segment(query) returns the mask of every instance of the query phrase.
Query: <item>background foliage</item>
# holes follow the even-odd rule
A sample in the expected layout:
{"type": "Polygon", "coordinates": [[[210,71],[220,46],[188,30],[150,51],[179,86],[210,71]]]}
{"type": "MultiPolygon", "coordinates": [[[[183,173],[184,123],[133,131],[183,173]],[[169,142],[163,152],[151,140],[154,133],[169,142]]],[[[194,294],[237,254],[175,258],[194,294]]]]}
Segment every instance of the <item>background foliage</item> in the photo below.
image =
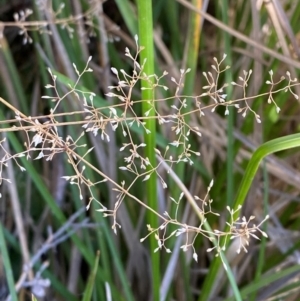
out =
{"type": "MultiPolygon", "coordinates": [[[[208,221],[212,229],[223,230],[230,217],[227,207],[234,207],[235,199],[248,163],[254,151],[265,142],[299,132],[299,87],[296,82],[280,81],[283,75],[288,81],[298,77],[300,52],[298,42],[300,7],[295,0],[262,2],[256,1],[155,0],[149,10],[150,2],[122,0],[94,1],[1,1],[0,2],[0,78],[0,97],[8,103],[2,102],[0,112],[1,132],[2,145],[13,154],[20,153],[24,147],[25,134],[7,130],[16,116],[15,108],[27,116],[40,116],[43,123],[56,104],[41,96],[51,95],[50,100],[55,96],[50,87],[56,75],[57,93],[64,96],[77,79],[76,68],[82,73],[91,55],[88,67],[94,70],[81,75],[77,86],[80,91],[94,94],[94,108],[120,107],[116,98],[107,96],[118,83],[113,67],[131,75],[136,66],[126,55],[125,48],[134,56],[136,52],[135,34],[140,34],[138,43],[146,47],[144,55],[158,77],[168,72],[159,82],[170,89],[140,90],[148,79],[133,87],[132,94],[136,102],[134,112],[141,116],[151,108],[146,102],[141,106],[142,99],[156,99],[156,111],[152,120],[152,142],[163,154],[168,144],[176,139],[171,127],[163,127],[155,117],[173,115],[176,93],[189,97],[206,93],[211,80],[217,76],[219,88],[225,83],[237,82],[223,89],[227,100],[238,100],[247,110],[247,114],[233,106],[216,105],[209,96],[200,100],[206,109],[201,119],[189,113],[196,109],[188,102],[182,110],[185,124],[198,127],[202,137],[192,133],[189,139],[191,148],[202,156],[192,155],[193,164],[173,164],[172,169],[177,176],[167,178],[167,189],[163,189],[159,178],[150,177],[154,188],[145,187],[147,182],[119,169],[125,164],[120,149],[126,141],[121,133],[108,132],[110,143],[100,136],[86,135],[81,142],[88,147],[78,153],[84,155],[87,149],[94,148],[85,158],[96,168],[118,183],[135,181],[129,193],[163,215],[166,210],[170,216],[177,216],[181,223],[196,227],[200,226],[198,213],[185,198],[176,206],[185,185],[190,195],[213,200],[212,210],[221,216],[209,215],[208,221]],[[224,58],[221,71],[216,74],[211,67],[224,58]],[[154,42],[152,58],[146,53],[154,42]],[[153,31],[150,24],[145,22],[153,19],[153,31]],[[274,87],[276,94],[268,93],[278,81],[274,87]]],[[[64,177],[73,173],[64,156],[55,156],[52,161],[33,160],[38,152],[30,160],[19,158],[27,172],[21,172],[16,163],[3,168],[2,178],[9,178],[12,183],[2,182],[0,248],[2,264],[1,275],[0,300],[4,300],[9,290],[15,300],[31,300],[30,290],[41,300],[238,300],[299,300],[299,294],[299,199],[299,148],[291,148],[299,145],[299,136],[282,141],[291,144],[275,150],[289,149],[267,157],[254,178],[247,179],[252,183],[247,199],[243,200],[242,215],[248,218],[254,214],[258,225],[268,213],[270,220],[261,227],[270,238],[260,237],[261,241],[251,240],[247,253],[242,251],[237,255],[236,239],[227,251],[229,279],[218,257],[218,266],[213,252],[206,251],[214,245],[207,239],[197,235],[192,248],[182,253],[183,237],[171,237],[166,244],[171,253],[162,248],[160,252],[153,252],[158,240],[153,237],[140,243],[140,239],[148,235],[147,224],[155,228],[163,221],[127,196],[118,210],[116,236],[112,228],[114,217],[104,218],[95,201],[87,212],[84,207],[89,203],[90,193],[86,186],[79,194],[77,185],[69,185],[64,177]],[[26,262],[33,265],[24,269],[26,262]]],[[[114,208],[117,194],[111,182],[91,188],[95,196],[105,207],[114,208]]],[[[59,135],[77,137],[83,129],[67,123],[80,120],[78,116],[64,115],[59,121],[66,125],[59,128],[59,135]]],[[[80,111],[74,95],[68,95],[55,113],[80,111]]],[[[144,141],[142,128],[132,126],[132,138],[137,146],[144,141]]],[[[96,172],[89,170],[87,176],[93,184],[101,180],[96,172]]],[[[272,144],[267,144],[272,150],[262,148],[267,154],[275,152],[272,144]]],[[[156,160],[151,148],[148,157],[156,160]]],[[[179,146],[175,158],[184,149],[179,146]]],[[[175,231],[177,225],[170,225],[170,229],[175,231]]],[[[162,167],[160,173],[166,175],[162,167]]]]}

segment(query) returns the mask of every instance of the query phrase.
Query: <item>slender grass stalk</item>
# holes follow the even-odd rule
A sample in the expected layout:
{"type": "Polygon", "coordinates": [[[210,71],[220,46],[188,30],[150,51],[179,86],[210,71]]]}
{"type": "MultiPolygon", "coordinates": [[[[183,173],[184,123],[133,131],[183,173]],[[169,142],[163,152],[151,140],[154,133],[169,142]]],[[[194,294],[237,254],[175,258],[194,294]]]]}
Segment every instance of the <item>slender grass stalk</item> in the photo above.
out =
{"type": "MultiPolygon", "coordinates": [[[[234,198],[234,172],[233,168],[234,164],[234,135],[233,137],[234,129],[234,107],[227,107],[229,113],[227,117],[227,136],[226,169],[227,173],[226,182],[226,202],[228,206],[231,206],[234,198]]],[[[226,58],[228,65],[232,65],[232,55],[231,51],[232,47],[231,42],[231,36],[226,32],[223,33],[224,36],[225,52],[227,56],[226,58]]],[[[228,14],[229,10],[228,5],[228,0],[223,0],[225,1],[221,1],[222,17],[224,24],[228,24],[228,14]]],[[[232,72],[225,72],[225,78],[227,83],[231,83],[233,79],[232,78],[232,72]]],[[[232,94],[232,86],[230,85],[226,88],[227,98],[231,100],[232,94]]]]}
{"type": "MultiPolygon", "coordinates": [[[[197,69],[199,46],[200,42],[201,30],[201,16],[191,11],[189,13],[190,15],[188,24],[188,28],[185,48],[185,59],[184,57],[185,65],[181,69],[186,69],[190,68],[190,70],[185,76],[183,92],[184,95],[193,95],[194,92],[195,80],[197,69]]],[[[191,288],[189,284],[190,280],[190,269],[186,266],[186,261],[185,254],[181,254],[184,260],[181,260],[182,268],[182,272],[186,275],[183,275],[184,281],[184,287],[185,293],[184,293],[186,300],[192,300],[192,295],[191,288]]],[[[185,178],[186,164],[178,164],[175,168],[176,173],[183,182],[185,181],[184,176],[185,178]]],[[[197,8],[202,9],[202,0],[192,0],[192,2],[197,8]]],[[[175,198],[179,196],[181,192],[179,188],[174,184],[175,188],[172,193],[175,198]]],[[[184,111],[187,112],[191,110],[191,104],[190,101],[184,111]]],[[[183,151],[183,147],[178,147],[177,153],[179,154],[183,151]]],[[[190,117],[189,116],[185,116],[185,121],[188,125],[190,117]]],[[[171,204],[173,205],[172,211],[174,212],[175,204],[171,204]]]]}
{"type": "Polygon", "coordinates": [[[0,251],[2,258],[5,270],[5,274],[8,285],[11,298],[12,301],[18,301],[17,294],[16,295],[15,284],[12,269],[10,259],[9,257],[5,239],[3,231],[3,226],[1,221],[0,224],[0,251]]]}
{"type": "Polygon", "coordinates": [[[109,227],[104,227],[104,234],[110,251],[111,251],[114,264],[119,275],[121,283],[123,287],[126,300],[131,301],[135,300],[134,299],[132,292],[129,285],[128,280],[126,277],[126,274],[123,267],[120,255],[118,254],[118,250],[113,242],[111,238],[111,233],[110,229],[107,228],[109,227]]]}
{"type": "MultiPolygon", "coordinates": [[[[140,42],[140,45],[146,48],[140,54],[140,58],[141,66],[146,59],[146,63],[144,67],[144,71],[147,75],[151,75],[155,73],[154,68],[154,56],[153,33],[152,8],[152,0],[137,0],[138,8],[138,22],[140,42]]],[[[153,250],[157,247],[157,242],[154,236],[150,236],[150,243],[152,255],[151,256],[152,280],[152,288],[153,300],[159,300],[160,296],[160,257],[159,252],[153,254],[153,250]]],[[[146,144],[145,153],[149,160],[152,166],[156,166],[156,161],[154,149],[156,145],[156,120],[149,118],[146,123],[146,128],[150,130],[150,134],[144,133],[144,140],[146,144]]],[[[147,197],[148,205],[156,211],[159,211],[157,199],[157,191],[156,182],[157,178],[154,172],[146,183],[147,197]]],[[[144,100],[142,107],[143,114],[152,108],[152,104],[147,101],[154,101],[154,91],[150,82],[142,81],[141,86],[146,89],[142,90],[142,100],[144,100]]],[[[148,214],[148,221],[152,228],[158,227],[159,223],[158,217],[150,212],[148,214]]],[[[155,112],[152,110],[149,116],[154,116],[155,112]]]]}
{"type": "Polygon", "coordinates": [[[98,251],[96,257],[93,269],[89,277],[89,279],[83,296],[82,301],[90,301],[92,297],[93,289],[97,272],[99,262],[100,252],[101,251],[98,251]]]}
{"type": "MultiPolygon", "coordinates": [[[[12,54],[8,44],[5,38],[1,39],[1,44],[0,46],[2,54],[4,58],[5,63],[7,67],[10,80],[12,81],[11,85],[13,88],[13,96],[15,96],[18,100],[19,107],[17,108],[19,109],[26,113],[28,113],[28,107],[26,103],[26,98],[25,96],[26,94],[23,88],[19,74],[12,54]]],[[[2,72],[3,76],[8,76],[4,74],[3,75],[3,70],[2,72]]]]}
{"type": "MultiPolygon", "coordinates": [[[[239,212],[237,210],[239,206],[242,206],[246,198],[248,192],[262,160],[262,159],[271,154],[277,152],[293,148],[300,146],[300,134],[294,134],[272,140],[265,143],[260,146],[253,154],[249,162],[243,178],[239,188],[239,190],[232,209],[237,212],[232,217],[236,220],[238,217],[239,212]]],[[[200,299],[200,301],[204,301],[208,299],[219,269],[221,265],[221,261],[217,258],[215,258],[212,264],[208,274],[205,281],[200,299]]],[[[219,246],[228,245],[229,241],[225,243],[224,239],[222,239],[219,246]]],[[[226,226],[225,232],[229,230],[226,226]]]]}
{"type": "Polygon", "coordinates": [[[226,271],[231,287],[232,288],[234,297],[236,301],[241,301],[243,300],[236,282],[235,277],[232,272],[230,268],[229,268],[230,266],[224,253],[223,252],[219,255],[222,257],[223,264],[227,267],[226,271]]]}
{"type": "MultiPolygon", "coordinates": [[[[266,237],[263,236],[261,240],[259,251],[257,266],[255,273],[255,277],[254,281],[257,282],[260,280],[264,266],[265,261],[266,241],[266,237]]],[[[265,160],[263,163],[263,175],[264,183],[263,181],[264,191],[263,197],[264,205],[264,216],[266,216],[269,211],[268,209],[269,189],[269,179],[265,160]]],[[[250,299],[250,300],[255,301],[257,295],[257,291],[255,291],[252,295],[250,299]]],[[[267,233],[267,223],[263,223],[263,231],[267,233]]]]}
{"type": "MultiPolygon", "coordinates": [[[[190,11],[189,25],[188,30],[187,42],[186,61],[186,67],[191,68],[190,72],[186,74],[185,78],[185,82],[183,90],[183,95],[192,95],[194,92],[195,80],[197,68],[198,56],[199,48],[201,33],[201,23],[202,15],[190,11]]],[[[192,3],[196,8],[201,9],[202,7],[202,0],[193,0],[192,3]]]]}
{"type": "Polygon", "coordinates": [[[166,16],[166,21],[168,28],[169,33],[170,31],[170,48],[172,55],[175,60],[178,60],[182,58],[182,48],[180,38],[180,24],[179,20],[180,16],[179,11],[179,7],[178,3],[177,3],[172,0],[165,0],[164,10],[165,18],[166,16]]]}

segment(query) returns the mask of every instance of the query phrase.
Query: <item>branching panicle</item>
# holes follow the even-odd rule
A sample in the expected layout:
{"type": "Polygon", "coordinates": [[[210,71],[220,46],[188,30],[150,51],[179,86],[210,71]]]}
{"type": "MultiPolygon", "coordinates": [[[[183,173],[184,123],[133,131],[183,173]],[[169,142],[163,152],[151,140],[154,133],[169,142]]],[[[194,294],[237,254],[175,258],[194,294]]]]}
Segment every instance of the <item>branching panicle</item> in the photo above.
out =
{"type": "MultiPolygon", "coordinates": [[[[169,75],[164,71],[161,76],[145,74],[144,69],[146,61],[142,64],[138,64],[138,57],[142,49],[139,45],[136,37],[136,52],[134,56],[127,47],[124,53],[132,63],[132,74],[126,73],[123,69],[110,68],[116,80],[116,85],[108,87],[110,91],[105,96],[114,99],[115,104],[100,107],[98,98],[94,93],[80,87],[80,80],[84,74],[93,71],[89,66],[90,58],[82,71],[78,70],[74,63],[74,69],[78,79],[68,86],[68,90],[65,94],[61,95],[57,86],[57,77],[52,70],[48,70],[53,82],[45,87],[53,94],[41,97],[50,100],[55,104],[47,116],[28,117],[14,108],[15,119],[10,121],[10,126],[0,131],[17,131],[25,133],[24,150],[17,154],[10,154],[5,148],[5,138],[0,141],[1,154],[0,167],[0,183],[10,181],[3,176],[3,170],[7,165],[7,161],[12,160],[22,171],[26,170],[18,162],[20,157],[25,156],[28,160],[32,157],[36,160],[45,159],[50,162],[56,154],[64,153],[73,170],[72,174],[63,176],[64,180],[78,187],[80,200],[85,199],[84,188],[89,192],[87,209],[89,209],[92,201],[96,201],[100,207],[98,211],[113,220],[112,228],[115,233],[122,227],[117,220],[117,212],[126,197],[132,198],[147,209],[153,211],[141,200],[134,196],[130,192],[133,185],[149,179],[153,173],[156,173],[161,182],[163,189],[167,188],[167,178],[170,173],[161,173],[161,167],[164,163],[170,171],[174,164],[183,163],[193,164],[194,159],[201,154],[198,150],[193,150],[189,140],[192,134],[201,137],[199,128],[186,123],[185,115],[191,115],[194,119],[205,118],[205,110],[213,111],[220,106],[225,106],[225,114],[229,114],[228,107],[232,106],[245,117],[248,111],[253,113],[257,122],[261,122],[259,115],[250,107],[249,102],[255,98],[247,96],[247,87],[252,71],[245,72],[239,78],[238,83],[220,84],[220,74],[228,70],[230,66],[222,67],[225,55],[220,62],[214,58],[213,72],[202,73],[208,84],[203,87],[204,93],[192,97],[181,94],[185,76],[190,70],[181,70],[178,80],[172,76],[170,80],[174,83],[173,96],[167,99],[160,99],[148,100],[152,108],[141,117],[136,111],[136,105],[141,102],[134,91],[140,81],[147,81],[151,84],[150,89],[170,89],[161,83],[163,78],[169,75]],[[80,143],[80,139],[89,132],[96,136],[100,135],[101,139],[107,143],[111,140],[111,133],[119,130],[124,139],[119,152],[122,162],[119,168],[122,174],[128,172],[131,176],[131,182],[128,186],[123,179],[117,183],[88,161],[85,156],[94,149],[86,149],[86,145],[80,143]],[[148,134],[151,134],[144,124],[152,110],[161,127],[166,126],[170,129],[172,136],[165,150],[153,149],[159,159],[157,166],[152,166],[148,158],[144,154],[145,142],[137,140],[133,132],[133,127],[139,127],[148,134]],[[93,191],[94,186],[109,182],[117,193],[116,201],[113,208],[108,208],[99,201],[93,191]],[[243,98],[227,101],[226,88],[229,84],[243,90],[243,98]],[[84,130],[78,137],[64,136],[60,128],[67,125],[76,126],[84,130]],[[63,109],[62,103],[70,97],[78,104],[79,111],[60,113],[63,109]],[[167,114],[163,114],[155,106],[160,102],[173,100],[170,110],[167,114]],[[90,169],[99,174],[100,178],[95,184],[86,177],[86,169],[90,169]],[[77,117],[72,121],[62,122],[61,116],[77,117]],[[200,99],[209,97],[211,103],[203,104],[200,99]],[[182,150],[180,154],[174,155],[173,148],[182,150]],[[186,113],[187,103],[191,103],[191,110],[186,113]]],[[[167,211],[162,214],[155,212],[161,219],[161,225],[157,228],[153,228],[148,224],[148,233],[141,241],[145,240],[149,235],[155,235],[157,242],[156,251],[163,249],[167,252],[172,252],[165,244],[172,237],[184,236],[183,251],[192,250],[194,258],[197,262],[197,254],[194,247],[195,238],[200,234],[209,239],[214,245],[206,251],[215,250],[217,257],[225,247],[220,245],[220,238],[224,236],[228,239],[238,239],[239,243],[238,254],[242,249],[246,252],[251,237],[258,239],[257,233],[267,236],[259,227],[267,218],[257,225],[252,224],[254,217],[238,219],[232,217],[237,213],[228,207],[230,213],[229,232],[223,232],[216,229],[211,231],[206,230],[204,226],[211,215],[220,216],[212,208],[212,201],[209,195],[213,185],[212,180],[203,199],[198,196],[190,197],[183,191],[177,200],[171,197],[171,202],[175,203],[176,209],[175,215],[171,216],[167,211]],[[199,213],[200,219],[197,227],[180,222],[179,207],[185,198],[193,204],[193,208],[199,213]],[[178,228],[169,232],[170,225],[174,225],[178,228]]],[[[275,90],[276,86],[284,80],[283,77],[277,84],[273,80],[273,74],[270,70],[270,80],[266,82],[270,87],[270,91],[266,94],[268,103],[273,103],[278,113],[280,110],[272,96],[280,91],[288,91],[297,98],[296,94],[291,90],[295,82],[287,72],[288,83],[285,87],[275,90]]],[[[18,15],[17,22],[23,22],[28,14],[18,15]]],[[[1,98],[2,103],[11,109],[11,105],[1,98]]]]}

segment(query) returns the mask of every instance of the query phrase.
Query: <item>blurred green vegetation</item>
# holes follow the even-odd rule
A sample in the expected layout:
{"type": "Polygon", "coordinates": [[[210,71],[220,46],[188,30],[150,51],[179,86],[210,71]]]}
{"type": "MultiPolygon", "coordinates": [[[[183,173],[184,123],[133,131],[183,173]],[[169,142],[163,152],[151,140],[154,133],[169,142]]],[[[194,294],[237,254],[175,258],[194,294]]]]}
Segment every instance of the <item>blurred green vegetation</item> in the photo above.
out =
{"type": "MultiPolygon", "coordinates": [[[[202,118],[187,114],[183,119],[193,127],[198,127],[202,136],[191,134],[189,140],[192,149],[201,153],[200,157],[192,155],[193,164],[173,164],[173,170],[192,196],[203,198],[212,179],[214,183],[208,198],[213,199],[212,210],[219,213],[221,217],[210,215],[208,222],[212,229],[224,229],[229,216],[226,206],[233,206],[249,160],[256,149],[265,142],[299,132],[299,102],[294,96],[300,94],[299,85],[291,83],[294,95],[283,90],[273,95],[280,112],[276,113],[276,105],[267,103],[271,84],[266,84],[272,69],[274,84],[289,71],[292,79],[299,77],[299,58],[300,6],[293,0],[265,2],[260,7],[258,1],[155,0],[150,11],[151,1],[108,0],[103,2],[81,0],[63,1],[11,1],[1,0],[0,5],[0,97],[27,116],[45,116],[40,120],[45,121],[56,103],[41,97],[47,95],[54,97],[53,90],[45,88],[47,84],[54,85],[48,67],[57,78],[57,94],[64,95],[77,79],[73,63],[81,73],[92,55],[89,66],[94,71],[83,74],[77,87],[82,91],[95,93],[94,106],[109,115],[109,105],[120,111],[118,99],[105,96],[118,83],[110,67],[132,74],[134,67],[124,52],[127,46],[133,56],[136,52],[135,35],[139,35],[139,44],[153,48],[140,55],[141,62],[146,56],[151,69],[160,77],[165,70],[170,74],[159,81],[170,89],[140,90],[148,84],[138,82],[132,92],[135,110],[141,115],[151,108],[145,100],[158,99],[154,114],[173,114],[178,99],[173,97],[177,90],[171,76],[177,80],[190,67],[179,92],[187,98],[186,113],[196,109],[193,105],[194,96],[207,92],[204,87],[208,84],[203,72],[212,72],[216,76],[211,66],[228,54],[220,68],[232,67],[219,74],[218,86],[234,81],[241,85],[246,71],[253,70],[245,90],[233,85],[219,92],[227,94],[226,100],[240,100],[240,110],[247,105],[260,116],[261,123],[257,123],[255,116],[249,108],[245,118],[235,107],[229,107],[229,116],[225,115],[226,107],[221,106],[211,113],[214,104],[209,97],[198,98],[202,106],[209,106],[202,118]],[[27,9],[33,12],[23,21],[27,9]]],[[[214,254],[205,251],[213,246],[209,239],[198,236],[194,244],[194,250],[182,251],[184,237],[172,237],[165,244],[173,253],[167,253],[164,248],[153,255],[156,239],[140,240],[148,234],[147,225],[156,226],[163,221],[126,194],[117,214],[117,235],[113,234],[113,217],[104,218],[95,201],[87,212],[83,208],[89,203],[90,191],[83,187],[81,200],[77,185],[70,185],[63,177],[74,173],[63,154],[57,154],[52,161],[33,160],[38,152],[30,160],[23,156],[17,160],[27,171],[22,173],[16,164],[2,170],[0,246],[1,258],[0,301],[8,291],[14,292],[13,283],[17,283],[17,294],[12,294],[12,300],[34,300],[30,292],[40,292],[41,296],[36,295],[36,300],[179,300],[235,300],[238,293],[245,300],[300,300],[299,281],[294,281],[299,275],[299,186],[300,180],[299,147],[266,157],[259,172],[249,180],[252,184],[247,199],[242,201],[242,215],[248,217],[255,215],[257,224],[269,213],[270,221],[263,228],[270,238],[259,241],[252,239],[247,253],[237,254],[234,242],[228,250],[227,259],[236,287],[229,285],[228,277],[219,261],[213,264],[214,254]],[[30,261],[34,262],[32,267],[23,266],[30,261]],[[197,263],[192,257],[197,254],[197,263]],[[7,177],[13,184],[7,184],[7,177]],[[45,281],[37,285],[39,279],[45,281]]],[[[78,153],[99,170],[117,183],[135,181],[129,193],[163,215],[166,210],[173,217],[176,213],[181,223],[197,227],[201,222],[189,202],[183,198],[179,207],[169,199],[179,200],[182,190],[177,182],[164,171],[168,188],[163,189],[159,178],[151,177],[147,188],[146,183],[119,169],[126,164],[119,150],[127,141],[120,132],[110,131],[110,143],[103,141],[100,136],[84,135],[79,142],[87,148],[78,149],[78,153]],[[93,147],[94,151],[85,155],[86,150],[93,147]]],[[[161,126],[157,120],[149,118],[150,126],[154,131],[147,141],[163,153],[175,136],[170,126],[161,126]]],[[[92,192],[108,209],[113,209],[118,193],[110,182],[91,187],[92,192]]],[[[1,130],[1,139],[7,138],[6,148],[13,154],[21,153],[27,138],[25,133],[1,130]]],[[[77,138],[83,130],[81,126],[68,125],[68,121],[81,120],[81,114],[62,115],[59,121],[67,125],[57,128],[60,136],[77,138]]],[[[56,113],[75,112],[81,110],[74,94],[67,96],[56,113]]],[[[6,129],[18,113],[2,103],[0,110],[1,127],[6,129]]],[[[148,139],[143,135],[143,129],[134,123],[130,137],[137,146],[148,139]]],[[[102,180],[94,169],[86,168],[86,178],[95,183],[102,180]]],[[[152,164],[157,159],[152,147],[145,150],[152,164]]],[[[275,91],[286,86],[286,80],[273,87],[275,91]]],[[[179,147],[171,152],[175,158],[183,149],[179,147]]],[[[1,148],[1,158],[6,155],[1,148]]]]}

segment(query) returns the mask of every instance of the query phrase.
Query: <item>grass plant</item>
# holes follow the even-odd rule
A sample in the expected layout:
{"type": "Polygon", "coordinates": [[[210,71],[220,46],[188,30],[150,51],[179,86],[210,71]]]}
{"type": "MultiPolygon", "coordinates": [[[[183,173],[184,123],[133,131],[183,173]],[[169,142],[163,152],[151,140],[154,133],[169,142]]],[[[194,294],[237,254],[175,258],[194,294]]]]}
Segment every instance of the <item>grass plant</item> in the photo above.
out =
{"type": "Polygon", "coordinates": [[[261,300],[283,298],[290,292],[299,297],[299,284],[292,283],[299,274],[297,247],[299,243],[297,214],[300,176],[298,169],[300,137],[296,116],[299,109],[300,88],[297,80],[299,63],[295,58],[300,54],[294,33],[300,30],[296,21],[298,12],[292,1],[286,1],[285,6],[264,4],[265,10],[258,11],[255,1],[233,3],[224,0],[219,7],[205,1],[105,1],[35,1],[32,7],[10,12],[11,20],[0,14],[0,75],[2,79],[0,99],[0,170],[1,198],[0,250],[6,276],[0,274],[0,295],[9,292],[12,301],[43,298],[69,300],[261,300]],[[274,11],[280,16],[282,22],[277,24],[274,11]],[[287,239],[281,244],[278,233],[287,239]],[[259,254],[258,263],[249,264],[259,254]],[[263,165],[263,176],[258,175],[263,165]]]}

